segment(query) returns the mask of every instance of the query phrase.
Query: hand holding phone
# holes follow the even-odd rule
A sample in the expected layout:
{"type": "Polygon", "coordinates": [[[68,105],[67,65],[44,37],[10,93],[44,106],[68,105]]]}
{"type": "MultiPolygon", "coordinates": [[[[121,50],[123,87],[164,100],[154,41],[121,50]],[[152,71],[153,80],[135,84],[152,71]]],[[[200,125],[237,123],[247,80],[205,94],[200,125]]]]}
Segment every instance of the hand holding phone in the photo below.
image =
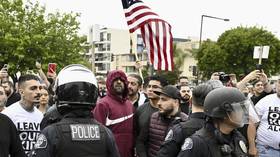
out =
{"type": "Polygon", "coordinates": [[[0,78],[4,78],[8,77],[8,64],[5,64],[2,68],[0,72],[0,78]]]}
{"type": "Polygon", "coordinates": [[[38,70],[41,69],[41,63],[37,61],[36,60],[35,65],[38,70]]]}
{"type": "Polygon", "coordinates": [[[56,73],[56,68],[57,64],[55,63],[49,63],[48,66],[48,73],[56,73]]]}
{"type": "Polygon", "coordinates": [[[7,73],[8,69],[8,64],[4,64],[4,65],[1,70],[2,71],[6,71],[7,73]]]}
{"type": "Polygon", "coordinates": [[[257,64],[256,67],[257,70],[260,70],[261,73],[263,69],[262,67],[262,64],[257,64]]]}

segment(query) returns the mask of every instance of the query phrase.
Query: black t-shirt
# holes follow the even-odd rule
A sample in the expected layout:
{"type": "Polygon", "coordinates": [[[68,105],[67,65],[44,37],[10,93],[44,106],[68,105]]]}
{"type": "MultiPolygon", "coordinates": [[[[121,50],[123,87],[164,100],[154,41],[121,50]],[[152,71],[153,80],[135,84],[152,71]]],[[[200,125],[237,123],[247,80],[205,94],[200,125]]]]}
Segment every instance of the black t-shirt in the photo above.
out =
{"type": "Polygon", "coordinates": [[[20,100],[21,98],[20,94],[15,92],[13,92],[13,93],[7,100],[6,107],[7,107],[16,102],[20,100]]]}
{"type": "Polygon", "coordinates": [[[23,149],[21,142],[19,138],[18,133],[14,124],[7,116],[0,113],[0,136],[0,156],[3,157],[26,157],[26,155],[23,149]]]}
{"type": "Polygon", "coordinates": [[[266,96],[270,94],[273,94],[273,91],[272,91],[268,93],[267,93],[264,91],[258,96],[253,95],[251,98],[252,101],[255,106],[257,102],[266,96]]]}
{"type": "Polygon", "coordinates": [[[190,114],[190,106],[189,101],[181,101],[180,103],[180,107],[181,111],[188,115],[190,114]]]}

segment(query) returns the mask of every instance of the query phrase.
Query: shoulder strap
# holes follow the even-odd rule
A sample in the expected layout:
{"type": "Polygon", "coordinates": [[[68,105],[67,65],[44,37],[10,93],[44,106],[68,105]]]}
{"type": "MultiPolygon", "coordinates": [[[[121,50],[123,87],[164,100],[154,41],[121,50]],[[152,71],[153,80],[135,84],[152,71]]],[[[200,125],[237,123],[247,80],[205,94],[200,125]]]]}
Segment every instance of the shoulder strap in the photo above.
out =
{"type": "Polygon", "coordinates": [[[212,134],[208,132],[204,127],[203,129],[201,129],[194,134],[194,136],[199,136],[207,145],[209,152],[210,150],[211,157],[222,157],[222,155],[219,146],[220,148],[220,144],[217,143],[216,140],[213,139],[217,138],[212,134]]]}

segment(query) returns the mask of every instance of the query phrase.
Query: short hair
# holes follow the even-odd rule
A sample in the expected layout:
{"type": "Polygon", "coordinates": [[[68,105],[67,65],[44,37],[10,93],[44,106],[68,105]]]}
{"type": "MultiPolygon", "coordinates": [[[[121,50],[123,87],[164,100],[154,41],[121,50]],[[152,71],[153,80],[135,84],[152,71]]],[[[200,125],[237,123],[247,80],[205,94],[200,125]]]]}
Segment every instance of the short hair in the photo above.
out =
{"type": "Polygon", "coordinates": [[[136,74],[130,74],[127,76],[131,77],[136,78],[139,85],[140,87],[143,83],[142,78],[141,79],[140,75],[136,74]]]}
{"type": "Polygon", "coordinates": [[[4,81],[0,84],[4,84],[7,83],[10,87],[14,89],[14,85],[12,81],[6,80],[4,81]]]}
{"type": "Polygon", "coordinates": [[[210,80],[205,83],[207,84],[211,86],[212,86],[213,89],[224,87],[222,82],[219,80],[210,80]]]}
{"type": "Polygon", "coordinates": [[[253,80],[251,84],[253,85],[254,88],[255,86],[258,82],[263,82],[261,80],[255,79],[257,80],[253,80]]]}
{"type": "Polygon", "coordinates": [[[182,79],[188,79],[188,77],[186,76],[180,76],[178,80],[180,81],[182,79]]]}
{"type": "Polygon", "coordinates": [[[36,76],[31,74],[28,74],[20,76],[18,83],[19,88],[21,88],[23,84],[27,81],[32,80],[40,81],[40,79],[36,76]]]}
{"type": "Polygon", "coordinates": [[[158,81],[159,81],[162,87],[166,86],[167,84],[168,86],[168,82],[164,77],[157,75],[152,75],[151,77],[150,75],[149,81],[153,80],[158,81]]]}
{"type": "Polygon", "coordinates": [[[204,106],[204,102],[205,98],[210,91],[214,89],[213,86],[204,83],[204,84],[199,85],[193,89],[192,94],[192,103],[193,105],[202,107],[204,106]]]}
{"type": "Polygon", "coordinates": [[[181,85],[177,87],[180,91],[182,87],[189,87],[191,90],[190,86],[186,85],[181,85]]]}
{"type": "Polygon", "coordinates": [[[50,92],[47,86],[41,84],[42,88],[42,89],[46,90],[49,95],[50,95],[50,92]]]}
{"type": "Polygon", "coordinates": [[[96,76],[97,82],[101,84],[105,84],[106,82],[104,77],[102,76],[96,76]]]}

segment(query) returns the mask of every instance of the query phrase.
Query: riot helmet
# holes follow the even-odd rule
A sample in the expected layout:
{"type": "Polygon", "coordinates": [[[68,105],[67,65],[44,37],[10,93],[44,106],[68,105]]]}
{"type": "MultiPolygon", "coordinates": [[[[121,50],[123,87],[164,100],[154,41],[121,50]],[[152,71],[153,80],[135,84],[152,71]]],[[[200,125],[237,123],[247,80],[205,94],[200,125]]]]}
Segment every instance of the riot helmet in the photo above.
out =
{"type": "Polygon", "coordinates": [[[73,110],[77,109],[82,108],[90,109],[94,107],[96,103],[98,95],[98,90],[96,77],[95,76],[89,69],[82,65],[77,64],[73,64],[67,66],[60,71],[56,79],[56,81],[54,87],[56,102],[57,107],[58,111],[62,114],[70,110],[70,111],[73,110]]]}
{"type": "Polygon", "coordinates": [[[218,119],[230,118],[229,119],[230,121],[236,124],[240,127],[244,125],[249,123],[249,121],[255,122],[254,123],[259,121],[259,118],[251,101],[247,99],[246,98],[237,88],[229,87],[221,87],[223,88],[219,88],[215,89],[208,94],[205,99],[204,106],[204,111],[207,116],[211,118],[218,119]]]}

